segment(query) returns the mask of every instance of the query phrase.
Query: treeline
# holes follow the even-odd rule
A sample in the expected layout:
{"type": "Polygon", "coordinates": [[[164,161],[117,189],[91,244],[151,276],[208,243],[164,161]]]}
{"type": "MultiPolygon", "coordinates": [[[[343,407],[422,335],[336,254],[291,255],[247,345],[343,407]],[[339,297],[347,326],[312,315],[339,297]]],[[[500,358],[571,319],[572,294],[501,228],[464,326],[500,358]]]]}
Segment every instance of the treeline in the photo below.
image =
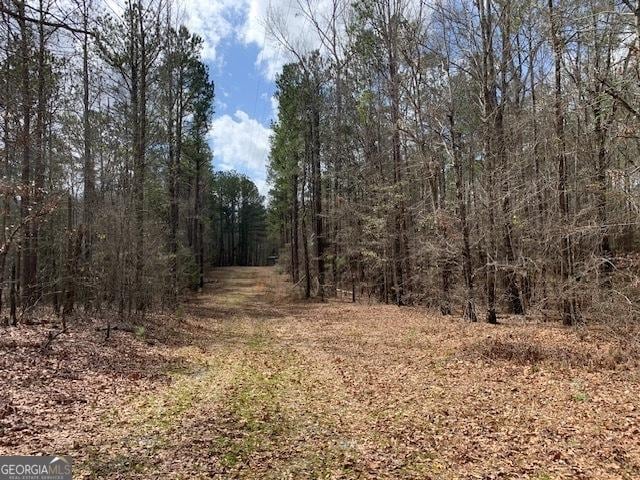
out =
{"type": "Polygon", "coordinates": [[[1,185],[0,292],[8,299],[10,321],[14,323],[40,306],[51,305],[57,313],[67,316],[79,304],[88,310],[113,308],[126,315],[156,306],[173,306],[182,289],[202,286],[204,263],[212,257],[213,180],[210,151],[205,139],[212,117],[214,89],[200,55],[202,41],[181,25],[170,3],[153,0],[126,0],[122,11],[113,10],[107,3],[85,0],[66,2],[13,0],[2,2],[0,9],[0,65],[1,185]]]}
{"type": "Polygon", "coordinates": [[[264,203],[264,197],[260,195],[256,185],[246,176],[233,171],[229,172],[216,172],[213,183],[214,205],[213,223],[215,234],[213,241],[214,261],[217,266],[254,266],[267,265],[267,256],[271,254],[270,244],[267,237],[266,210],[264,203]]]}
{"type": "Polygon", "coordinates": [[[328,12],[318,13],[310,2],[299,2],[301,15],[315,28],[322,48],[309,54],[298,48],[273,18],[270,33],[298,59],[285,67],[278,80],[279,114],[272,141],[270,160],[272,218],[278,224],[284,261],[295,283],[301,284],[306,296],[327,296],[348,288],[354,297],[365,293],[399,305],[419,304],[437,307],[446,315],[458,310],[468,319],[496,323],[498,312],[520,314],[532,311],[571,324],[590,318],[637,318],[639,297],[637,252],[640,100],[640,1],[435,0],[421,3],[407,0],[335,0],[328,12]]]}

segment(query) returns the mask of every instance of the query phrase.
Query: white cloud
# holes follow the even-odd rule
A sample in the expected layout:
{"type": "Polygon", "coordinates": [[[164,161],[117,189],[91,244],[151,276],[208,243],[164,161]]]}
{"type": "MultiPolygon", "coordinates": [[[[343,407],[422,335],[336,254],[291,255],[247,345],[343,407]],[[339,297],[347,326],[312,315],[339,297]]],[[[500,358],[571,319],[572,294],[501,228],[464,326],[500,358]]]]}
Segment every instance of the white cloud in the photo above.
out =
{"type": "MultiPolygon", "coordinates": [[[[286,40],[287,44],[302,53],[319,47],[319,40],[312,25],[303,13],[299,5],[305,4],[305,0],[243,0],[249,2],[244,24],[239,27],[239,38],[247,44],[254,43],[261,49],[255,62],[267,79],[274,80],[284,64],[293,60],[293,56],[282,44],[282,39],[286,40]]],[[[329,0],[321,0],[315,3],[314,9],[322,11],[329,6],[329,0]]]]}
{"type": "Polygon", "coordinates": [[[246,44],[256,44],[260,50],[255,62],[257,66],[261,68],[264,75],[269,79],[274,79],[284,63],[280,58],[283,54],[282,50],[278,44],[270,40],[267,29],[267,16],[270,10],[281,10],[284,6],[280,4],[296,1],[294,0],[248,0],[248,7],[244,23],[238,27],[238,36],[240,40],[246,44]]]}
{"type": "MultiPolygon", "coordinates": [[[[350,18],[351,0],[239,0],[247,3],[246,17],[243,25],[239,29],[239,38],[247,44],[254,43],[260,48],[256,63],[268,80],[274,80],[281,70],[283,65],[296,59],[290,50],[295,50],[299,55],[304,55],[314,50],[319,50],[323,54],[328,54],[328,45],[324,45],[318,30],[326,32],[331,31],[333,13],[336,17],[335,27],[337,32],[337,50],[339,51],[345,46],[340,44],[346,40],[347,23],[350,18]]],[[[423,0],[404,0],[398,4],[409,18],[415,17],[423,0]]]]}
{"type": "MultiPolygon", "coordinates": [[[[192,31],[204,39],[203,59],[211,61],[222,61],[219,49],[220,43],[235,36],[238,40],[246,45],[255,44],[260,49],[255,64],[267,79],[274,80],[284,64],[293,60],[293,56],[282,44],[281,40],[285,39],[290,46],[303,53],[320,47],[320,42],[313,26],[301,9],[301,5],[308,9],[307,0],[182,0],[184,24],[192,31]]],[[[313,14],[322,26],[334,0],[320,0],[313,3],[313,14]]]]}
{"type": "Polygon", "coordinates": [[[269,190],[270,186],[265,178],[257,178],[259,179],[253,178],[255,179],[252,179],[261,195],[267,197],[268,195],[269,190]]]}
{"type": "Polygon", "coordinates": [[[201,36],[204,41],[203,58],[211,61],[220,60],[218,49],[220,42],[234,34],[236,26],[239,22],[238,17],[244,17],[247,7],[247,0],[182,0],[184,22],[189,30],[201,36]]]}
{"type": "Polygon", "coordinates": [[[279,101],[277,97],[273,95],[270,99],[271,103],[271,116],[273,120],[277,120],[278,118],[279,101]]]}
{"type": "Polygon", "coordinates": [[[224,115],[214,120],[209,135],[213,145],[215,167],[220,170],[230,170],[235,169],[247,173],[257,185],[262,194],[266,194],[266,167],[270,146],[269,139],[272,131],[250,116],[242,110],[237,110],[232,116],[224,115]]]}
{"type": "Polygon", "coordinates": [[[217,113],[219,113],[224,112],[228,110],[228,104],[218,98],[215,99],[217,113]]]}

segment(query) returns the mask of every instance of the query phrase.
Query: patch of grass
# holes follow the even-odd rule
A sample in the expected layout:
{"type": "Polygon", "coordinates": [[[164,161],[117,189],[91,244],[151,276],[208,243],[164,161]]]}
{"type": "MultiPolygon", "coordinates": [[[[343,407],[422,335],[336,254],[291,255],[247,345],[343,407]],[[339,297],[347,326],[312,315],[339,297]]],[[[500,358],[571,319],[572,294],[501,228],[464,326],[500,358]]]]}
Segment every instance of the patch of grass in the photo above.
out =
{"type": "Polygon", "coordinates": [[[146,330],[144,326],[139,326],[139,325],[134,327],[134,333],[137,338],[142,340],[143,339],[144,339],[146,332],[146,330]]]}
{"type": "Polygon", "coordinates": [[[573,395],[573,400],[580,403],[587,402],[589,399],[589,397],[587,393],[580,391],[582,392],[578,392],[573,395]]]}
{"type": "Polygon", "coordinates": [[[149,462],[158,451],[168,448],[172,432],[178,428],[185,416],[198,410],[213,389],[217,371],[213,363],[202,365],[186,362],[171,364],[166,371],[175,381],[167,388],[152,394],[147,393],[131,400],[130,404],[133,408],[122,410],[111,410],[101,416],[101,420],[105,427],[121,429],[117,444],[134,444],[142,447],[141,454],[131,457],[122,454],[107,456],[97,448],[91,450],[86,461],[79,467],[92,473],[90,478],[110,478],[149,472],[149,462]]]}
{"type": "Polygon", "coordinates": [[[257,333],[251,337],[249,344],[253,350],[257,349],[237,371],[230,388],[226,393],[223,412],[219,421],[219,435],[214,440],[211,446],[211,454],[218,457],[222,466],[228,469],[242,469],[248,462],[250,458],[265,452],[277,450],[288,443],[297,431],[297,420],[285,406],[300,372],[294,361],[288,354],[275,355],[270,349],[265,356],[265,349],[270,343],[269,338],[257,333]],[[266,357],[275,363],[263,363],[266,357]]]}
{"type": "Polygon", "coordinates": [[[171,377],[177,377],[185,375],[191,374],[194,370],[193,366],[189,364],[176,362],[169,364],[166,368],[162,369],[165,374],[171,377]]]}
{"type": "Polygon", "coordinates": [[[185,382],[172,390],[170,397],[162,399],[161,402],[151,406],[149,422],[145,423],[164,428],[168,428],[178,421],[182,414],[191,408],[196,401],[199,392],[192,384],[185,382]]]}
{"type": "Polygon", "coordinates": [[[266,375],[255,368],[249,367],[244,370],[240,385],[234,396],[230,401],[232,413],[245,425],[247,430],[265,436],[270,437],[285,433],[287,429],[286,423],[281,406],[281,397],[285,396],[288,385],[288,381],[286,373],[279,371],[266,375]]]}
{"type": "Polygon", "coordinates": [[[578,378],[573,380],[572,385],[574,393],[573,392],[572,398],[574,402],[581,403],[587,402],[589,400],[589,396],[586,390],[584,383],[578,378]]]}
{"type": "Polygon", "coordinates": [[[250,337],[247,343],[249,347],[255,350],[258,350],[266,346],[268,342],[266,337],[260,333],[256,333],[250,337]]]}
{"type": "Polygon", "coordinates": [[[447,468],[439,461],[434,453],[430,452],[417,452],[408,458],[407,459],[407,464],[400,469],[404,477],[405,476],[411,478],[432,478],[434,474],[440,474],[447,468]]]}
{"type": "Polygon", "coordinates": [[[535,478],[534,476],[535,480],[553,480],[553,479],[548,473],[544,472],[541,472],[543,473],[539,473],[535,478]]]}
{"type": "Polygon", "coordinates": [[[90,451],[87,459],[79,465],[80,468],[89,472],[89,478],[94,479],[99,479],[112,476],[116,474],[119,476],[125,475],[140,474],[144,473],[148,466],[145,460],[141,457],[131,457],[127,455],[121,454],[105,458],[104,454],[94,449],[90,451]]]}
{"type": "Polygon", "coordinates": [[[243,292],[238,292],[228,291],[230,292],[225,292],[216,297],[217,302],[222,306],[228,307],[242,304],[247,301],[247,297],[243,292]]]}
{"type": "Polygon", "coordinates": [[[409,344],[414,344],[418,338],[418,330],[414,328],[408,328],[405,334],[405,338],[409,344]]]}
{"type": "Polygon", "coordinates": [[[191,363],[176,363],[167,368],[166,373],[173,378],[173,382],[168,388],[153,394],[145,394],[130,402],[136,407],[123,413],[116,412],[112,415],[108,418],[128,425],[128,430],[143,433],[150,431],[160,434],[165,433],[179,423],[184,414],[195,408],[198,403],[202,402],[212,385],[216,372],[212,365],[198,365],[191,363]]]}

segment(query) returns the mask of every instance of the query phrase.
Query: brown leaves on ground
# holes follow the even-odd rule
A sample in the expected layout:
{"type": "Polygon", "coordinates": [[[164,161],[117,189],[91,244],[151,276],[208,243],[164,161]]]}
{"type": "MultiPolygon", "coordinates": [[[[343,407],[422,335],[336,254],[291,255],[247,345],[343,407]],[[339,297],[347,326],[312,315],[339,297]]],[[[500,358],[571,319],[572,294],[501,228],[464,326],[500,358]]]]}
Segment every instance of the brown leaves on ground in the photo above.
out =
{"type": "Polygon", "coordinates": [[[640,387],[637,342],[610,336],[594,328],[571,329],[510,319],[498,326],[470,324],[415,309],[342,303],[307,303],[291,300],[281,279],[268,268],[218,269],[204,294],[194,297],[177,315],[148,322],[144,336],[117,331],[109,342],[93,328],[74,326],[71,333],[56,340],[47,354],[38,350],[44,336],[42,326],[3,330],[0,351],[1,372],[11,386],[0,397],[1,453],[66,453],[76,458],[76,470],[82,478],[530,478],[632,479],[640,477],[640,387]]]}
{"type": "Polygon", "coordinates": [[[0,370],[4,386],[0,395],[0,454],[40,454],[50,452],[71,451],[76,443],[81,442],[100,431],[100,426],[95,423],[95,412],[109,408],[112,403],[133,393],[156,389],[166,381],[162,366],[170,361],[161,348],[151,346],[124,332],[114,331],[109,341],[104,341],[104,333],[96,330],[99,323],[74,325],[67,333],[60,336],[46,349],[41,348],[47,343],[50,326],[23,325],[0,330],[0,370]]]}

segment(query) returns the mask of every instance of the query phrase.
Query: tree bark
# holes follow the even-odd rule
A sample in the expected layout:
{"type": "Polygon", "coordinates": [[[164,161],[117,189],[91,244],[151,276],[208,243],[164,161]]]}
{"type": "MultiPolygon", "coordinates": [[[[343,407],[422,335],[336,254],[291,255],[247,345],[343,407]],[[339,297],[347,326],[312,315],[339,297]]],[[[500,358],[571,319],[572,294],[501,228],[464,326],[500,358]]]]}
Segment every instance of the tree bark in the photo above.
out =
{"type": "MultiPolygon", "coordinates": [[[[552,46],[554,55],[554,96],[555,130],[557,150],[556,157],[558,169],[558,194],[559,208],[563,223],[569,229],[569,197],[567,189],[568,178],[565,135],[564,126],[564,112],[562,104],[562,55],[563,47],[559,32],[560,28],[557,12],[554,7],[554,0],[548,0],[548,6],[550,17],[552,46]]],[[[572,238],[570,232],[564,232],[560,241],[561,256],[561,279],[563,283],[561,287],[566,291],[563,295],[563,323],[570,326],[576,324],[578,317],[578,310],[572,283],[574,275],[572,238]]]]}
{"type": "Polygon", "coordinates": [[[316,267],[318,275],[318,296],[324,301],[325,272],[324,259],[324,239],[322,209],[322,184],[320,150],[321,142],[320,135],[319,88],[314,77],[312,88],[310,107],[310,151],[312,174],[312,183],[313,223],[316,267]]]}
{"type": "Polygon", "coordinates": [[[450,94],[451,110],[448,116],[451,138],[454,165],[456,189],[456,195],[458,215],[461,226],[463,243],[462,247],[463,273],[466,295],[464,311],[463,315],[465,319],[473,322],[477,321],[475,302],[472,260],[470,244],[470,231],[467,216],[466,193],[463,168],[457,129],[455,123],[455,113],[452,96],[450,94]]]}
{"type": "Polygon", "coordinates": [[[298,190],[298,174],[293,174],[291,180],[292,211],[291,228],[291,244],[292,278],[294,284],[297,284],[299,280],[299,235],[298,231],[299,227],[299,213],[298,190]]]}
{"type": "Polygon", "coordinates": [[[301,193],[301,205],[302,209],[301,230],[303,249],[304,268],[305,280],[305,297],[306,299],[310,298],[311,292],[311,284],[310,263],[308,241],[308,237],[306,221],[307,215],[307,209],[305,203],[305,190],[307,174],[307,167],[306,162],[303,168],[303,173],[301,193]]]}
{"type": "Polygon", "coordinates": [[[488,195],[487,217],[488,221],[486,247],[486,296],[487,306],[486,321],[491,324],[497,324],[496,302],[497,252],[495,211],[496,207],[496,191],[495,179],[496,161],[495,146],[497,102],[493,45],[492,43],[493,29],[491,0],[478,0],[477,4],[480,15],[483,51],[482,58],[482,80],[484,111],[484,120],[485,126],[484,141],[486,187],[488,195]]]}
{"type": "MultiPolygon", "coordinates": [[[[22,189],[20,197],[20,210],[22,221],[28,217],[32,208],[31,187],[31,158],[32,154],[31,141],[32,93],[30,68],[29,64],[31,56],[30,47],[31,32],[25,19],[25,0],[21,0],[18,4],[20,36],[20,49],[21,61],[20,65],[21,79],[21,104],[22,127],[20,134],[20,139],[22,146],[22,154],[21,175],[22,189]]],[[[23,230],[21,250],[22,257],[21,268],[21,301],[23,309],[32,306],[34,299],[35,274],[34,265],[33,232],[31,221],[28,221],[23,230]]]]}
{"type": "MultiPolygon", "coordinates": [[[[86,268],[90,268],[89,266],[92,256],[94,221],[95,195],[95,167],[92,155],[90,113],[90,84],[89,61],[89,36],[87,32],[83,36],[82,52],[83,70],[83,145],[84,149],[83,156],[83,192],[84,198],[83,221],[85,234],[84,249],[83,255],[86,268]]],[[[83,26],[84,30],[88,30],[89,6],[88,0],[83,0],[83,26]]]]}

